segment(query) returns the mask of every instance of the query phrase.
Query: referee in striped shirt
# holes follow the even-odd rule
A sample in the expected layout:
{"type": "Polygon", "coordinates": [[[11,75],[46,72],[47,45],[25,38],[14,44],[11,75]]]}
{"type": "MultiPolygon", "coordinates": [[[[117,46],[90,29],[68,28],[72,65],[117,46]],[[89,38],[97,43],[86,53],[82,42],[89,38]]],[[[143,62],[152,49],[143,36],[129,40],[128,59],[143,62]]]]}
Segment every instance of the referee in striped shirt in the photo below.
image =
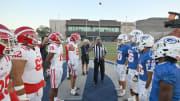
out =
{"type": "Polygon", "coordinates": [[[104,83],[104,75],[105,71],[104,62],[104,58],[106,54],[106,50],[103,44],[102,43],[101,39],[102,38],[98,37],[97,36],[96,41],[95,40],[91,45],[89,50],[94,50],[94,83],[95,85],[93,86],[97,87],[98,77],[98,72],[100,66],[101,78],[101,82],[104,83]],[[96,45],[95,43],[96,42],[96,45]]]}

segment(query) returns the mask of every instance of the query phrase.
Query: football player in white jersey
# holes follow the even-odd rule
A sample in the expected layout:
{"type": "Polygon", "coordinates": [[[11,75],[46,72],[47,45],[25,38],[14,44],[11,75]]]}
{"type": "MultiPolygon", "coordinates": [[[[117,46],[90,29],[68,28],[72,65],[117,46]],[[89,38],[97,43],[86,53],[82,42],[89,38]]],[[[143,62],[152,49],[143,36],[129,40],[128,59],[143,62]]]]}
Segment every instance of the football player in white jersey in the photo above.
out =
{"type": "Polygon", "coordinates": [[[74,33],[72,34],[71,35],[71,40],[69,44],[68,54],[69,58],[68,64],[70,69],[70,74],[71,86],[71,90],[70,94],[74,96],[79,96],[79,93],[78,95],[77,90],[80,89],[76,87],[75,84],[77,74],[79,65],[79,55],[78,44],[81,38],[79,34],[78,33],[74,33]]]}
{"type": "Polygon", "coordinates": [[[17,29],[16,29],[14,33],[15,33],[15,37],[17,38],[17,42],[18,44],[14,49],[14,54],[12,60],[13,68],[15,68],[14,72],[12,72],[13,81],[14,83],[15,89],[17,92],[19,98],[29,98],[30,101],[41,101],[43,94],[43,87],[45,87],[45,84],[43,75],[42,58],[40,52],[40,50],[37,46],[36,48],[37,42],[37,38],[38,40],[37,34],[32,28],[28,27],[21,27],[17,29]]]}
{"type": "Polygon", "coordinates": [[[12,67],[11,57],[10,57],[13,53],[13,33],[11,33],[9,29],[3,25],[1,23],[0,25],[0,101],[19,101],[19,99],[17,97],[16,93],[13,88],[11,81],[9,80],[10,78],[10,74],[12,67]]]}
{"type": "Polygon", "coordinates": [[[46,59],[46,65],[48,69],[50,67],[51,83],[51,87],[50,91],[49,96],[50,101],[55,101],[59,98],[54,98],[57,97],[58,88],[61,82],[61,80],[63,73],[63,48],[62,44],[63,40],[62,34],[54,32],[50,34],[48,38],[50,42],[50,43],[48,47],[48,55],[46,59]]]}

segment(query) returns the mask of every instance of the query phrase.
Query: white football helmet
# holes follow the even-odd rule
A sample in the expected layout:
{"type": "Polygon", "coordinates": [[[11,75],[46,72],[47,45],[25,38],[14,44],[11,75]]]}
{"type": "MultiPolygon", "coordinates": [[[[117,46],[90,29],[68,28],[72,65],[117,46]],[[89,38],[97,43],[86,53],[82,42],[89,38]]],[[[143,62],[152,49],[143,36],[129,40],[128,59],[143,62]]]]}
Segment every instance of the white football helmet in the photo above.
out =
{"type": "Polygon", "coordinates": [[[131,40],[131,41],[137,43],[137,41],[139,38],[139,37],[143,35],[143,32],[140,30],[134,29],[136,30],[134,30],[131,32],[130,32],[129,36],[130,34],[131,40]]]}
{"type": "Polygon", "coordinates": [[[153,47],[154,43],[154,39],[151,35],[147,34],[143,34],[145,35],[140,36],[138,49],[141,51],[145,49],[146,48],[153,47]]]}
{"type": "Polygon", "coordinates": [[[162,38],[157,42],[155,43],[154,48],[155,51],[154,54],[155,59],[162,57],[164,57],[168,56],[178,60],[179,58],[180,60],[180,38],[179,38],[175,36],[166,36],[162,38]]]}
{"type": "Polygon", "coordinates": [[[125,34],[120,34],[117,39],[119,44],[126,44],[124,43],[128,42],[128,36],[125,34]]]}

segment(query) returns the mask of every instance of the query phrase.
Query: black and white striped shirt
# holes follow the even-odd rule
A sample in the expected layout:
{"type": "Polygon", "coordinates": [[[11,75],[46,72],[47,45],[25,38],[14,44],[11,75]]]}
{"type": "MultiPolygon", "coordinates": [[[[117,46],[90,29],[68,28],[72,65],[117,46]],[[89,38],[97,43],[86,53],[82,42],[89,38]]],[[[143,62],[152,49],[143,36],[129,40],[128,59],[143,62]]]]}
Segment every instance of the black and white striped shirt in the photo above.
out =
{"type": "Polygon", "coordinates": [[[105,45],[97,46],[99,45],[94,45],[93,50],[94,48],[94,57],[98,59],[99,59],[105,56],[106,52],[107,52],[105,47],[103,46],[105,45]]]}

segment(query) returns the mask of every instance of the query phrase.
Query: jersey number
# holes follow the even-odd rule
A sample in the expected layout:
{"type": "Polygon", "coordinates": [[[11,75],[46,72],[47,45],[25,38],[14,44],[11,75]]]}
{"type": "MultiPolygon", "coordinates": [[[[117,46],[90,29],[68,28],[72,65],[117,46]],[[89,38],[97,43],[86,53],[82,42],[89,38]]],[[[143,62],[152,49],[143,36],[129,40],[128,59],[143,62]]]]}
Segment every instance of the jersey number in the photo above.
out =
{"type": "Polygon", "coordinates": [[[52,46],[50,46],[50,50],[54,50],[54,47],[52,46]]]}
{"type": "Polygon", "coordinates": [[[38,59],[35,60],[36,68],[35,67],[36,71],[37,71],[41,70],[43,66],[42,65],[42,58],[38,59]]]}
{"type": "Polygon", "coordinates": [[[133,62],[134,61],[134,57],[133,53],[129,53],[128,60],[129,62],[133,62]]]}
{"type": "Polygon", "coordinates": [[[22,57],[22,52],[21,51],[17,51],[16,50],[15,55],[12,56],[16,58],[17,57],[22,57]]]}
{"type": "Polygon", "coordinates": [[[5,97],[4,94],[8,95],[7,94],[9,93],[7,88],[8,86],[9,80],[9,76],[8,74],[5,78],[5,82],[4,80],[0,80],[0,96],[0,101],[5,97]],[[4,89],[4,93],[2,93],[1,92],[3,92],[4,89]]]}
{"type": "Polygon", "coordinates": [[[117,56],[118,60],[122,60],[122,53],[120,52],[118,52],[117,56]]]}

